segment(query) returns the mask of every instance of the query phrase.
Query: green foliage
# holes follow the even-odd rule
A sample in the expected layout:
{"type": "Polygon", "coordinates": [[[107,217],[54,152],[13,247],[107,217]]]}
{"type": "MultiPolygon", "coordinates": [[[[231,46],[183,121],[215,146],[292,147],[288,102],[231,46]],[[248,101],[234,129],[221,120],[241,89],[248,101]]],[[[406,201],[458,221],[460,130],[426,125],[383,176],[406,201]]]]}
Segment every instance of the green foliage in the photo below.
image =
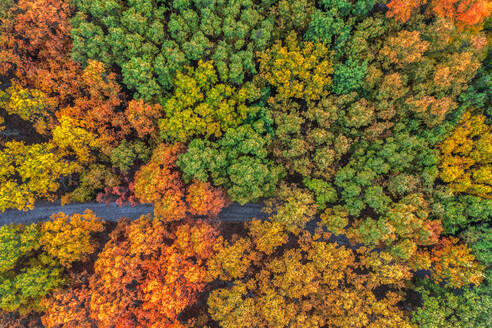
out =
{"type": "Polygon", "coordinates": [[[264,18],[268,7],[250,0],[204,1],[175,1],[167,3],[160,1],[133,1],[128,3],[121,0],[97,0],[90,3],[80,0],[76,0],[72,2],[78,10],[72,21],[73,59],[86,65],[88,59],[96,59],[110,65],[115,64],[122,68],[123,81],[129,89],[135,90],[137,95],[147,101],[160,97],[173,87],[176,72],[180,71],[184,65],[188,65],[199,60],[213,60],[220,80],[237,85],[242,84],[247,76],[256,73],[254,58],[255,51],[263,50],[270,42],[274,22],[274,18],[264,18]]]}
{"type": "MultiPolygon", "coordinates": [[[[387,177],[396,176],[403,172],[412,175],[412,179],[420,188],[432,186],[437,176],[437,166],[438,158],[436,152],[428,147],[428,143],[423,139],[403,133],[390,137],[383,141],[379,140],[370,144],[363,142],[359,144],[348,164],[338,171],[335,178],[335,183],[341,190],[341,200],[351,215],[358,215],[367,205],[382,215],[388,208],[390,194],[387,188],[391,186],[391,190],[396,190],[395,181],[388,181],[387,177]],[[375,185],[376,181],[379,186],[375,185]]],[[[405,189],[399,188],[403,195],[405,189]]],[[[406,188],[410,193],[410,188],[406,188]]]]}
{"type": "Polygon", "coordinates": [[[355,90],[356,91],[360,89],[365,78],[367,71],[367,62],[359,63],[351,58],[349,58],[346,62],[342,64],[338,64],[334,69],[334,73],[332,91],[337,94],[345,94],[355,90]]]}
{"type": "Polygon", "coordinates": [[[462,233],[461,235],[467,244],[471,246],[473,253],[476,257],[478,261],[485,265],[486,269],[486,281],[479,287],[484,290],[488,290],[489,295],[492,297],[492,291],[491,293],[492,283],[492,227],[488,224],[481,224],[483,225],[472,226],[462,233]]]}
{"type": "Polygon", "coordinates": [[[446,189],[442,190],[438,189],[434,192],[432,202],[433,215],[441,219],[443,225],[444,233],[453,234],[475,223],[484,222],[491,222],[492,218],[492,201],[489,199],[483,199],[475,196],[467,195],[455,195],[446,189]]]}
{"type": "Polygon", "coordinates": [[[143,162],[147,162],[150,158],[151,153],[149,148],[141,141],[130,142],[124,139],[117,148],[113,149],[111,157],[111,162],[113,166],[119,168],[121,172],[128,172],[138,158],[140,160],[143,162]]]}
{"type": "Polygon", "coordinates": [[[335,203],[337,199],[337,192],[331,183],[325,181],[320,179],[304,179],[303,182],[309,190],[313,191],[316,197],[316,203],[319,209],[321,210],[325,209],[327,205],[331,203],[335,203]]]}
{"type": "Polygon", "coordinates": [[[417,289],[422,295],[423,301],[423,305],[414,312],[412,317],[412,321],[422,328],[485,328],[490,327],[490,318],[492,315],[492,294],[482,292],[478,289],[467,289],[460,293],[436,285],[428,280],[422,283],[417,289]]]}
{"type": "Polygon", "coordinates": [[[354,25],[362,18],[368,14],[374,5],[375,0],[321,0],[317,1],[319,9],[315,10],[311,18],[308,29],[305,34],[304,39],[311,41],[319,41],[332,45],[338,54],[349,39],[354,25]]]}
{"type": "Polygon", "coordinates": [[[10,225],[0,227],[0,309],[6,311],[12,312],[17,310],[23,313],[40,309],[39,304],[40,299],[52,290],[65,282],[62,276],[63,271],[59,264],[45,254],[38,251],[40,247],[39,240],[41,234],[36,223],[26,227],[10,225]]]}
{"type": "Polygon", "coordinates": [[[191,141],[185,154],[180,155],[177,164],[183,172],[183,176],[186,182],[196,178],[202,181],[211,180],[215,186],[224,186],[231,200],[244,204],[248,202],[257,200],[262,197],[273,196],[277,185],[284,174],[282,169],[267,158],[267,148],[271,140],[261,125],[255,125],[256,131],[251,125],[242,125],[236,128],[232,128],[227,131],[222,139],[214,143],[200,139],[195,139],[191,141]]]}
{"type": "MultiPolygon", "coordinates": [[[[0,20],[8,17],[8,13],[10,8],[14,5],[15,1],[16,0],[5,0],[0,3],[0,20]]],[[[0,21],[0,25],[2,25],[2,22],[0,21]]]]}
{"type": "Polygon", "coordinates": [[[163,106],[166,116],[158,121],[162,138],[167,141],[187,141],[195,136],[202,136],[207,138],[211,136],[219,137],[230,128],[236,126],[243,120],[255,109],[246,105],[246,101],[248,96],[246,88],[237,89],[227,84],[218,83],[218,78],[212,62],[199,61],[197,69],[189,68],[187,74],[177,73],[174,96],[166,101],[163,106]]]}

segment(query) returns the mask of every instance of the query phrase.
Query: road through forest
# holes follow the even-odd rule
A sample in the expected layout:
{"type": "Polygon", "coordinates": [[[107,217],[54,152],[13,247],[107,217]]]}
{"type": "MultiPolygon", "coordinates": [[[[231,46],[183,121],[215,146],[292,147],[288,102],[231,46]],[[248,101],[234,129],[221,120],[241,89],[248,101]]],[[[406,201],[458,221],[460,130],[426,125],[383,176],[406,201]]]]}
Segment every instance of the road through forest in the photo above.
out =
{"type": "MultiPolygon", "coordinates": [[[[153,206],[146,204],[140,204],[134,207],[130,205],[119,206],[115,203],[111,203],[107,205],[104,203],[78,203],[61,206],[59,201],[54,203],[46,202],[37,203],[33,210],[25,211],[11,210],[7,210],[3,213],[0,213],[0,226],[12,223],[19,224],[17,223],[28,224],[48,220],[53,213],[63,212],[69,215],[76,213],[81,213],[88,209],[92,210],[97,216],[108,221],[116,221],[121,217],[126,217],[133,220],[145,214],[153,213],[153,206]]],[[[219,215],[219,220],[226,222],[237,222],[250,220],[252,218],[266,219],[267,215],[261,211],[263,204],[252,203],[242,206],[236,202],[223,209],[219,215]]]]}

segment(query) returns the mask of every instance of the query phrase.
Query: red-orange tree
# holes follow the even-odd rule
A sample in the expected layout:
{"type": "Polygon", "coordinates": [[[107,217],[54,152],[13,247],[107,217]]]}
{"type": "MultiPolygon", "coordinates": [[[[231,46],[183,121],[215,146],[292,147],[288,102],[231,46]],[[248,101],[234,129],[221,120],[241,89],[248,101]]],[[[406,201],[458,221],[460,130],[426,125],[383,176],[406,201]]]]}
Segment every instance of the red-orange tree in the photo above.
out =
{"type": "Polygon", "coordinates": [[[163,327],[185,327],[186,323],[180,323],[178,316],[186,307],[194,303],[198,294],[205,288],[206,269],[204,265],[205,260],[212,256],[217,232],[212,226],[201,221],[181,224],[165,223],[158,219],[144,216],[134,222],[120,221],[117,227],[111,234],[111,238],[95,264],[95,273],[90,279],[91,300],[90,298],[90,316],[97,322],[97,327],[163,327]]]}
{"type": "Polygon", "coordinates": [[[391,0],[388,4],[389,11],[387,12],[388,17],[394,17],[400,21],[405,22],[409,20],[411,15],[414,10],[422,5],[429,3],[429,11],[436,16],[443,17],[456,21],[459,26],[466,26],[475,25],[483,22],[492,12],[492,2],[488,0],[411,0],[391,0]]]}
{"type": "Polygon", "coordinates": [[[70,59],[71,43],[70,32],[71,26],[69,20],[71,15],[70,0],[19,0],[17,4],[10,9],[10,19],[4,21],[4,24],[0,25],[0,75],[7,75],[13,72],[23,85],[33,86],[51,96],[55,96],[61,103],[65,103],[79,96],[79,85],[80,66],[70,59]]]}
{"type": "Polygon", "coordinates": [[[167,144],[160,144],[153,152],[150,162],[140,168],[135,177],[135,195],[141,202],[154,204],[154,213],[156,216],[166,220],[179,220],[186,216],[187,212],[196,215],[207,215],[216,216],[220,211],[228,202],[224,192],[220,189],[212,187],[210,183],[206,183],[195,181],[187,187],[181,179],[181,173],[177,167],[176,162],[178,155],[184,151],[184,144],[178,143],[173,145],[167,144]]]}

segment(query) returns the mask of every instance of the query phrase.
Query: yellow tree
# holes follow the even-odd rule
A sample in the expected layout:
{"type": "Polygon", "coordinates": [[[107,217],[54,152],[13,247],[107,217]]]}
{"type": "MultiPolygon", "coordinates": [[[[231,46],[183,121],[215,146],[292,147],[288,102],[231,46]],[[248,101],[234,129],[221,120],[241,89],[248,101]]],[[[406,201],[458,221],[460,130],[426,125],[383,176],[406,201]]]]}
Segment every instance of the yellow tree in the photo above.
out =
{"type": "Polygon", "coordinates": [[[69,216],[61,212],[57,214],[53,214],[50,220],[41,224],[41,232],[40,243],[46,252],[51,256],[57,259],[62,266],[66,267],[70,267],[73,262],[86,260],[88,255],[93,253],[96,249],[96,245],[91,237],[94,233],[104,231],[103,221],[95,215],[92,211],[87,210],[82,214],[74,214],[69,216]]]}
{"type": "Polygon", "coordinates": [[[439,165],[440,171],[440,176],[443,181],[448,183],[450,188],[457,192],[466,193],[486,198],[492,198],[492,127],[485,123],[485,116],[481,115],[473,116],[467,111],[453,133],[440,145],[441,155],[441,160],[439,165]]]}
{"type": "Polygon", "coordinates": [[[219,279],[230,282],[223,287],[212,291],[208,299],[208,309],[212,319],[218,321],[222,327],[280,328],[285,327],[392,327],[413,327],[397,304],[403,298],[400,290],[411,277],[409,269],[396,263],[389,253],[379,254],[363,250],[357,251],[326,241],[327,235],[318,230],[314,233],[305,232],[298,236],[287,233],[284,226],[277,222],[255,221],[248,225],[249,236],[215,244],[219,252],[208,261],[209,280],[219,279]],[[373,290],[384,285],[387,292],[381,297],[376,297],[373,290]]]}
{"type": "Polygon", "coordinates": [[[51,143],[46,143],[27,145],[22,142],[16,141],[12,141],[6,143],[4,148],[0,152],[0,211],[10,208],[15,208],[21,210],[32,209],[35,201],[42,198],[53,200],[59,187],[59,178],[63,176],[68,176],[80,170],[80,166],[77,163],[69,161],[60,156],[56,151],[56,147],[51,143]]]}

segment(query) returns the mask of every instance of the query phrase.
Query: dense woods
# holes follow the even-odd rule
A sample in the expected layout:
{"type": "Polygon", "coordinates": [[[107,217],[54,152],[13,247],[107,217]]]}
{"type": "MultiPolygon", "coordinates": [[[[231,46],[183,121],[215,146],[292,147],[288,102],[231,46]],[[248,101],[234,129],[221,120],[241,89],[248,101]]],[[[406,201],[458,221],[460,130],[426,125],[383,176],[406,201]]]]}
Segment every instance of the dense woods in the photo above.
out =
{"type": "Polygon", "coordinates": [[[56,213],[40,223],[0,225],[0,327],[94,328],[209,328],[356,327],[489,328],[492,315],[492,165],[492,1],[481,0],[3,0],[0,7],[0,210],[30,211],[41,201],[116,203],[120,205],[152,204],[155,212],[132,221],[124,217],[109,223],[89,210],[74,214],[56,213]],[[245,222],[225,223],[216,218],[231,203],[262,203],[268,219],[243,218],[245,222]]]}

